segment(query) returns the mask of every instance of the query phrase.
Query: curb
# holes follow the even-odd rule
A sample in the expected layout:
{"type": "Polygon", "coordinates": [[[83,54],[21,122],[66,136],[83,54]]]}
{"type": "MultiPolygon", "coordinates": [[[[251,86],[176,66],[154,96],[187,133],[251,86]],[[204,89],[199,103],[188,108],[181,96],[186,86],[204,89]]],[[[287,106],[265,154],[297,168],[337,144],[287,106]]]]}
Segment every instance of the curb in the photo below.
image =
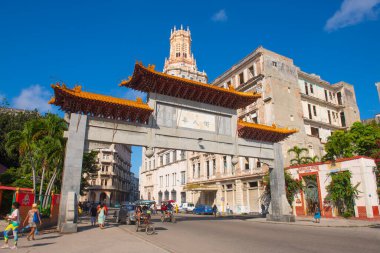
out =
{"type": "Polygon", "coordinates": [[[340,228],[352,228],[369,227],[373,227],[380,226],[380,224],[376,224],[360,225],[321,225],[305,224],[301,224],[297,223],[297,221],[293,223],[291,222],[287,223],[283,222],[267,221],[263,221],[253,220],[248,219],[244,221],[246,221],[251,222],[271,224],[277,224],[288,225],[299,226],[318,227],[326,227],[335,228],[333,227],[340,228]]]}

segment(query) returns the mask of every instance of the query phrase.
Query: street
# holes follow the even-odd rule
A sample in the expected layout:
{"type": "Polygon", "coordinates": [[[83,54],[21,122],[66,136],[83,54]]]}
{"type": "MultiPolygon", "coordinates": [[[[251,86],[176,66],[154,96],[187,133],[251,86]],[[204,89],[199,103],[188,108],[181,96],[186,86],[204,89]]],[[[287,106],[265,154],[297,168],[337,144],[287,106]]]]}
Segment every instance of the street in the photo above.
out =
{"type": "MultiPolygon", "coordinates": [[[[242,219],[216,218],[209,216],[201,216],[187,215],[178,218],[176,224],[155,222],[157,234],[153,236],[148,236],[143,233],[138,233],[139,236],[159,246],[172,252],[274,252],[379,252],[380,242],[380,227],[376,228],[327,228],[278,224],[267,224],[250,222],[242,219]]],[[[120,226],[121,229],[134,232],[134,226],[120,226]]]]}
{"type": "Polygon", "coordinates": [[[195,252],[199,253],[206,252],[293,252],[358,252],[362,253],[379,251],[380,241],[380,226],[373,228],[368,227],[346,228],[319,227],[279,224],[257,223],[245,219],[248,217],[231,217],[215,218],[211,216],[177,215],[177,223],[161,223],[156,215],[153,219],[156,230],[156,234],[148,236],[143,232],[136,233],[134,225],[117,224],[109,222],[105,230],[101,230],[97,227],[90,227],[86,218],[80,226],[80,232],[75,234],[61,235],[57,233],[53,233],[37,236],[36,241],[28,242],[23,236],[20,240],[18,252],[53,252],[57,253],[64,252],[111,252],[115,253],[120,252],[174,252],[182,253],[195,252]]]}

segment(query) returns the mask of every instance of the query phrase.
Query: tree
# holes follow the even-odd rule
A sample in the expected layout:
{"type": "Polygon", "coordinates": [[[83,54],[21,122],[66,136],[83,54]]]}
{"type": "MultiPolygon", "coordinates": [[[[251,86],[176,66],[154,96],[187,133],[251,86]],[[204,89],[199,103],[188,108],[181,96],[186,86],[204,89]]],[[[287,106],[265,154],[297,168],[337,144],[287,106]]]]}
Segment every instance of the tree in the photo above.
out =
{"type": "Polygon", "coordinates": [[[334,205],[338,208],[339,214],[348,217],[353,216],[354,212],[354,200],[358,198],[358,193],[359,193],[358,189],[359,183],[354,187],[351,183],[351,171],[346,171],[338,173],[331,173],[331,180],[330,184],[325,187],[328,193],[326,200],[332,201],[334,205]]]}
{"type": "Polygon", "coordinates": [[[97,158],[98,152],[93,150],[94,151],[86,152],[83,154],[82,171],[81,185],[80,190],[80,194],[83,195],[84,193],[85,187],[86,189],[89,185],[88,180],[90,176],[98,171],[97,160],[97,158]]]}
{"type": "MultiPolygon", "coordinates": [[[[295,198],[295,196],[299,191],[303,189],[302,181],[300,180],[294,179],[289,172],[285,171],[284,174],[285,183],[286,191],[286,195],[289,205],[292,206],[295,198]]],[[[271,193],[270,186],[270,177],[269,173],[264,176],[263,181],[263,182],[265,186],[264,194],[260,197],[266,201],[263,202],[266,202],[269,206],[271,193]]]]}
{"type": "Polygon", "coordinates": [[[308,157],[301,155],[304,153],[308,154],[308,149],[304,148],[301,148],[297,146],[294,146],[294,147],[288,150],[288,154],[294,154],[295,156],[296,157],[290,160],[291,165],[298,165],[308,163],[308,157]]]}
{"type": "Polygon", "coordinates": [[[370,156],[376,153],[379,149],[375,143],[380,139],[380,126],[375,123],[367,124],[363,124],[359,122],[355,122],[349,130],[345,131],[340,130],[336,131],[329,137],[325,147],[326,154],[323,158],[323,160],[335,160],[339,158],[350,157],[357,155],[370,156]]]}
{"type": "Polygon", "coordinates": [[[37,111],[27,111],[19,112],[9,111],[6,107],[8,106],[4,105],[0,107],[0,162],[8,168],[13,167],[18,167],[20,164],[18,151],[16,150],[10,153],[7,152],[5,147],[6,139],[7,134],[12,131],[17,130],[21,131],[23,129],[26,122],[39,118],[40,116],[37,111]]]}
{"type": "Polygon", "coordinates": [[[18,130],[11,131],[7,135],[5,147],[9,155],[10,154],[14,154],[15,149],[19,154],[19,158],[24,165],[26,164],[30,166],[32,171],[32,177],[33,187],[35,198],[36,196],[36,170],[37,162],[34,152],[37,148],[35,141],[35,136],[36,130],[35,126],[36,124],[36,120],[32,120],[25,123],[24,127],[22,131],[18,130]]]}

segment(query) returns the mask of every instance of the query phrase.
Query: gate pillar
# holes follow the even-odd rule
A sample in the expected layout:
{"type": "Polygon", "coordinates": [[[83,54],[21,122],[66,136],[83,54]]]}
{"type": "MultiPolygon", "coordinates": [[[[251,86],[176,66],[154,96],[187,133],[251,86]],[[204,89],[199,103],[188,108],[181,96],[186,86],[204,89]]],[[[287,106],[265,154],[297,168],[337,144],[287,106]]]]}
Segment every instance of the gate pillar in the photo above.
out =
{"type": "Polygon", "coordinates": [[[61,192],[59,215],[58,222],[58,228],[61,233],[70,233],[77,232],[77,222],[78,218],[77,205],[77,201],[79,196],[81,180],[82,166],[83,155],[85,143],[87,122],[87,116],[75,113],[71,113],[67,135],[66,151],[65,156],[61,192]]]}
{"type": "Polygon", "coordinates": [[[267,220],[270,221],[291,222],[295,222],[295,216],[291,214],[291,209],[286,197],[284,170],[281,145],[280,143],[274,143],[274,164],[273,168],[270,168],[270,179],[271,201],[269,210],[269,214],[267,214],[267,220]]]}

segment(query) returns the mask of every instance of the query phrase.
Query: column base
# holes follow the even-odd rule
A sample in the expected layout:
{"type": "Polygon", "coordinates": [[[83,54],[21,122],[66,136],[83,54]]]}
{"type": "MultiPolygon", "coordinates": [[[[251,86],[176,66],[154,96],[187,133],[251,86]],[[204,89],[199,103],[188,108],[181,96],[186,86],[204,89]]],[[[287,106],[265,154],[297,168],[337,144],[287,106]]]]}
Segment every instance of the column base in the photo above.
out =
{"type": "Polygon", "coordinates": [[[295,222],[295,215],[279,215],[267,214],[266,219],[268,221],[285,222],[295,222]]]}
{"type": "Polygon", "coordinates": [[[71,223],[67,222],[69,223],[62,223],[61,226],[60,233],[68,234],[69,233],[75,233],[79,230],[78,229],[77,223],[71,223]]]}

